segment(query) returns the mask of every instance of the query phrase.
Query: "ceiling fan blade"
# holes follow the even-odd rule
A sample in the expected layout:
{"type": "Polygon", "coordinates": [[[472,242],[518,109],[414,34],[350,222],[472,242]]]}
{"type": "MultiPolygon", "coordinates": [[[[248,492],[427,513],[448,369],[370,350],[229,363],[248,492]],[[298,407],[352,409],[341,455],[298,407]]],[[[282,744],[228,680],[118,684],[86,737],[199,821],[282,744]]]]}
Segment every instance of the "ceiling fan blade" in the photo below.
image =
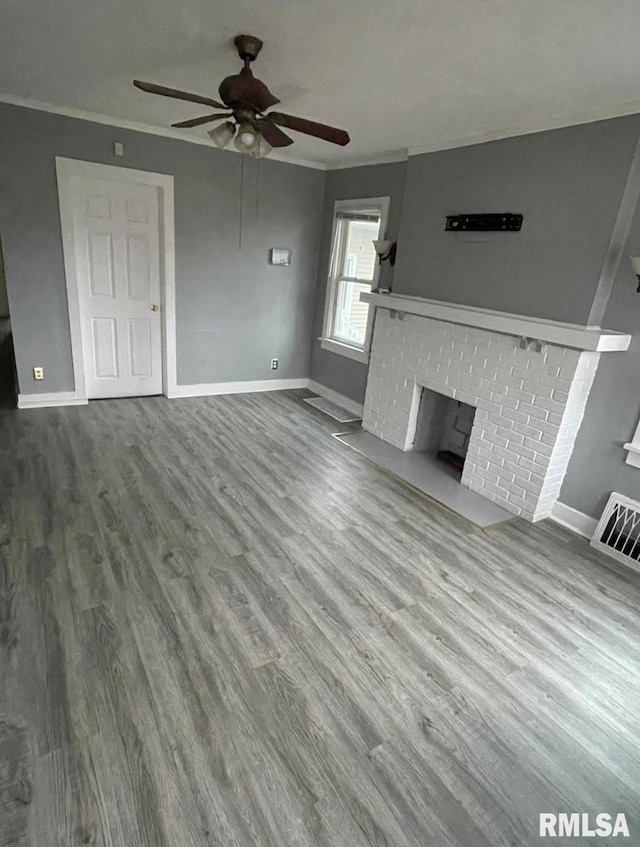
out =
{"type": "Polygon", "coordinates": [[[287,135],[274,123],[265,120],[261,120],[257,122],[261,134],[268,143],[274,148],[287,146],[292,144],[293,140],[287,135]]]}
{"type": "Polygon", "coordinates": [[[133,83],[136,87],[146,92],[188,101],[222,109],[226,108],[223,104],[213,99],[195,94],[158,85],[134,79],[133,83]]]}
{"type": "Polygon", "coordinates": [[[326,125],[298,117],[278,112],[271,112],[266,117],[279,125],[295,131],[301,132],[341,146],[347,145],[350,141],[350,137],[346,131],[326,125]]]}
{"type": "Polygon", "coordinates": [[[171,125],[172,127],[183,128],[188,128],[197,126],[220,119],[227,119],[231,117],[232,113],[227,114],[214,114],[192,119],[179,122],[171,125]]]}

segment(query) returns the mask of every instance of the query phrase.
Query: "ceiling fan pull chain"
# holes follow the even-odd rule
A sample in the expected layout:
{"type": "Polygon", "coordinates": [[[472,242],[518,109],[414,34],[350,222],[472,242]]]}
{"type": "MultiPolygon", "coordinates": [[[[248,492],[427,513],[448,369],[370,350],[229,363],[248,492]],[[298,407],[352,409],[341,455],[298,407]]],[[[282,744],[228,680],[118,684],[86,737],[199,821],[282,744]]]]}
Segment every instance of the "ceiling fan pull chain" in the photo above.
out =
{"type": "Polygon", "coordinates": [[[243,218],[244,196],[244,167],[245,155],[241,153],[240,178],[240,198],[239,221],[238,246],[240,252],[242,249],[242,238],[243,218]]]}
{"type": "Polygon", "coordinates": [[[256,185],[255,213],[255,222],[257,225],[259,218],[259,201],[260,179],[260,175],[261,159],[257,157],[256,185]]]}

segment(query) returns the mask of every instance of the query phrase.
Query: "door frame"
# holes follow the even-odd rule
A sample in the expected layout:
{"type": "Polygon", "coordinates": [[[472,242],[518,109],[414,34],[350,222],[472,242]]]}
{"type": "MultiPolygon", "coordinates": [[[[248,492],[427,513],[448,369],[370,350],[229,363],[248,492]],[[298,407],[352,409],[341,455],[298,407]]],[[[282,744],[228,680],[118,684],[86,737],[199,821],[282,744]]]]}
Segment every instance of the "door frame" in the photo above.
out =
{"type": "Polygon", "coordinates": [[[162,325],[162,373],[163,394],[168,397],[176,396],[177,374],[176,353],[175,262],[174,179],[172,175],[156,173],[55,156],[67,297],[76,399],[82,402],[87,400],[85,366],[82,345],[81,317],[75,253],[74,204],[77,194],[75,188],[74,177],[133,183],[151,186],[158,190],[159,212],[160,278],[162,325]]]}

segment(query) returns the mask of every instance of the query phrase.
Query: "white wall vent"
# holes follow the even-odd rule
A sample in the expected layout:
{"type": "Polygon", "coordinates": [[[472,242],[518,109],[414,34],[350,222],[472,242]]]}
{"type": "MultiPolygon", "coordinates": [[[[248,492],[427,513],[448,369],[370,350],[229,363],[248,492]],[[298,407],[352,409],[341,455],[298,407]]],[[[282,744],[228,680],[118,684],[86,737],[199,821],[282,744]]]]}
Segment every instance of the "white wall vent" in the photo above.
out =
{"type": "Polygon", "coordinates": [[[610,497],[599,521],[591,541],[592,546],[623,562],[628,565],[640,570],[640,503],[617,493],[613,492],[610,497]]]}

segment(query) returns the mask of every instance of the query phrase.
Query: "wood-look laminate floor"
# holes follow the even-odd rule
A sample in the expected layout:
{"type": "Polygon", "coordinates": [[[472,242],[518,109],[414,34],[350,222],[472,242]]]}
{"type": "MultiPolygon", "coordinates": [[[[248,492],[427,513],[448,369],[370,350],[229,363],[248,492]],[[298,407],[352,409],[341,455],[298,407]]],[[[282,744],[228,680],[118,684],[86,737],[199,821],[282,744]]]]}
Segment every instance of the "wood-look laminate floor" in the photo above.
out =
{"type": "Polygon", "coordinates": [[[485,533],[405,487],[330,436],[334,423],[301,402],[304,391],[169,401],[163,398],[104,401],[73,409],[0,410],[0,846],[39,847],[94,845],[114,847],[237,847],[508,847],[539,844],[538,814],[549,811],[626,813],[634,845],[640,836],[640,576],[590,550],[586,542],[552,524],[514,523],[485,533]]]}

